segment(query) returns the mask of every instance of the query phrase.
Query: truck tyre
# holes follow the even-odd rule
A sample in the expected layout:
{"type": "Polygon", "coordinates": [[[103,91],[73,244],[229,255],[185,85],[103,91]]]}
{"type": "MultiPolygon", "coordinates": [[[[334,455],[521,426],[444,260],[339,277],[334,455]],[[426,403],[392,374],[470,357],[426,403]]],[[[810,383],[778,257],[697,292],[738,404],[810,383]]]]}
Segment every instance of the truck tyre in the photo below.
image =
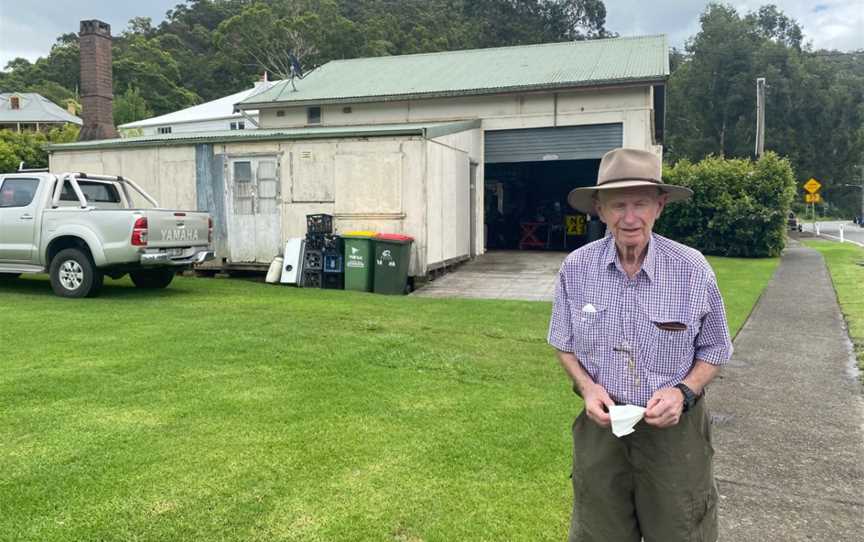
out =
{"type": "Polygon", "coordinates": [[[151,289],[166,288],[172,281],[175,275],[175,270],[172,268],[164,268],[160,269],[144,270],[130,272],[130,277],[135,286],[139,288],[151,289]]]}
{"type": "Polygon", "coordinates": [[[49,268],[50,282],[55,294],[62,297],[73,298],[93,297],[97,295],[103,284],[103,274],[94,264],[88,254],[77,248],[71,248],[60,251],[53,259],[49,268]]]}

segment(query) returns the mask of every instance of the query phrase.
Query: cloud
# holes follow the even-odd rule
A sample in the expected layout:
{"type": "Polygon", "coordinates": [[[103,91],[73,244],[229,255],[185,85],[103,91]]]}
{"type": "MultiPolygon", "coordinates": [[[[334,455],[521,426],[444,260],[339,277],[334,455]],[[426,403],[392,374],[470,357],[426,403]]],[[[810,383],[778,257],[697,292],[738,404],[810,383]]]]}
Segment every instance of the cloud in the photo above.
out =
{"type": "Polygon", "coordinates": [[[7,62],[17,57],[23,57],[33,61],[48,54],[57,37],[65,33],[78,32],[81,20],[92,19],[100,19],[110,24],[113,34],[117,35],[127,27],[129,19],[136,16],[147,16],[152,18],[155,24],[164,19],[165,12],[183,0],[151,0],[139,3],[125,2],[118,2],[114,0],[50,0],[50,7],[40,2],[15,2],[0,0],[0,67],[5,67],[7,62]]]}

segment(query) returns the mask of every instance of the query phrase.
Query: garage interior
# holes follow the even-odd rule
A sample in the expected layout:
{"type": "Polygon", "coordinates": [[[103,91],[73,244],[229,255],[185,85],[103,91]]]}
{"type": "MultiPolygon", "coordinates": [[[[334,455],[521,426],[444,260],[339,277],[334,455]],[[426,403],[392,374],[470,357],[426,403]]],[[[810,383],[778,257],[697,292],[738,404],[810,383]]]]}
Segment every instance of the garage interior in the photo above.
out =
{"type": "Polygon", "coordinates": [[[604,226],[598,219],[576,211],[567,204],[567,196],[572,189],[579,186],[592,186],[596,181],[600,159],[607,151],[622,146],[622,124],[594,125],[497,131],[487,131],[485,138],[484,218],[486,250],[518,250],[571,251],[604,235],[604,226]]]}

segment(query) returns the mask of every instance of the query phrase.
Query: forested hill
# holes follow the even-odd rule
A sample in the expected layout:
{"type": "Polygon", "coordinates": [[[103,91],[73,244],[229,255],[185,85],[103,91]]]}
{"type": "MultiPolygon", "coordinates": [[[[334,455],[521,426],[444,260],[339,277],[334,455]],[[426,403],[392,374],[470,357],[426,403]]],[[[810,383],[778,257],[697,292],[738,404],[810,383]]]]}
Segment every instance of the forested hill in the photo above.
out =
{"type": "MultiPolygon", "coordinates": [[[[266,70],[272,79],[285,77],[293,53],[307,71],[332,59],[427,52],[608,37],[616,22],[607,20],[603,0],[187,0],[168,12],[165,19],[155,27],[148,18],[132,18],[126,28],[114,28],[115,123],[119,124],[169,112],[248,88],[266,70]]],[[[855,166],[864,163],[864,53],[815,50],[805,42],[802,26],[770,4],[746,14],[722,4],[710,4],[700,18],[700,31],[689,39],[683,50],[672,51],[667,106],[666,158],[699,160],[707,155],[751,157],[755,146],[755,78],[768,78],[766,148],[790,158],[801,181],[813,175],[825,183],[823,195],[849,213],[857,206],[858,194],[844,184],[858,182],[855,166]]],[[[79,77],[77,27],[58,37],[49,55],[32,63],[21,58],[10,62],[0,74],[0,91],[38,92],[61,105],[77,100],[79,77]]]]}

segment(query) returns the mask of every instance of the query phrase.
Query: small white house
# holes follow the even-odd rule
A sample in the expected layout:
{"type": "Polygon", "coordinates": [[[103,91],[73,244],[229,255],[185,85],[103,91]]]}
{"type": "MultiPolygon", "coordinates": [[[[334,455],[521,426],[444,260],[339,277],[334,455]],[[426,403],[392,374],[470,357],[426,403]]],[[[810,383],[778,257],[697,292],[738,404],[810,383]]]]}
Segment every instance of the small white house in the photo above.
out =
{"type": "Polygon", "coordinates": [[[235,111],[235,104],[266,90],[277,82],[263,80],[256,83],[254,87],[237,93],[171,113],[120,125],[118,127],[121,137],[149,136],[161,134],[190,133],[231,130],[252,130],[258,127],[258,112],[254,110],[239,112],[235,111]]]}
{"type": "Polygon", "coordinates": [[[285,80],[236,104],[241,111],[258,114],[259,130],[159,134],[123,139],[74,143],[51,146],[51,169],[120,174],[138,181],[164,205],[209,210],[216,218],[217,264],[226,267],[268,264],[288,238],[305,234],[305,214],[327,213],[335,216],[337,232],[360,228],[414,236],[410,274],[418,276],[493,248],[572,249],[584,240],[584,219],[566,208],[566,195],[573,186],[594,184],[600,159],[607,150],[624,146],[662,153],[666,79],[669,74],[668,49],[664,35],[335,61],[326,64],[292,85],[285,80]]]}

